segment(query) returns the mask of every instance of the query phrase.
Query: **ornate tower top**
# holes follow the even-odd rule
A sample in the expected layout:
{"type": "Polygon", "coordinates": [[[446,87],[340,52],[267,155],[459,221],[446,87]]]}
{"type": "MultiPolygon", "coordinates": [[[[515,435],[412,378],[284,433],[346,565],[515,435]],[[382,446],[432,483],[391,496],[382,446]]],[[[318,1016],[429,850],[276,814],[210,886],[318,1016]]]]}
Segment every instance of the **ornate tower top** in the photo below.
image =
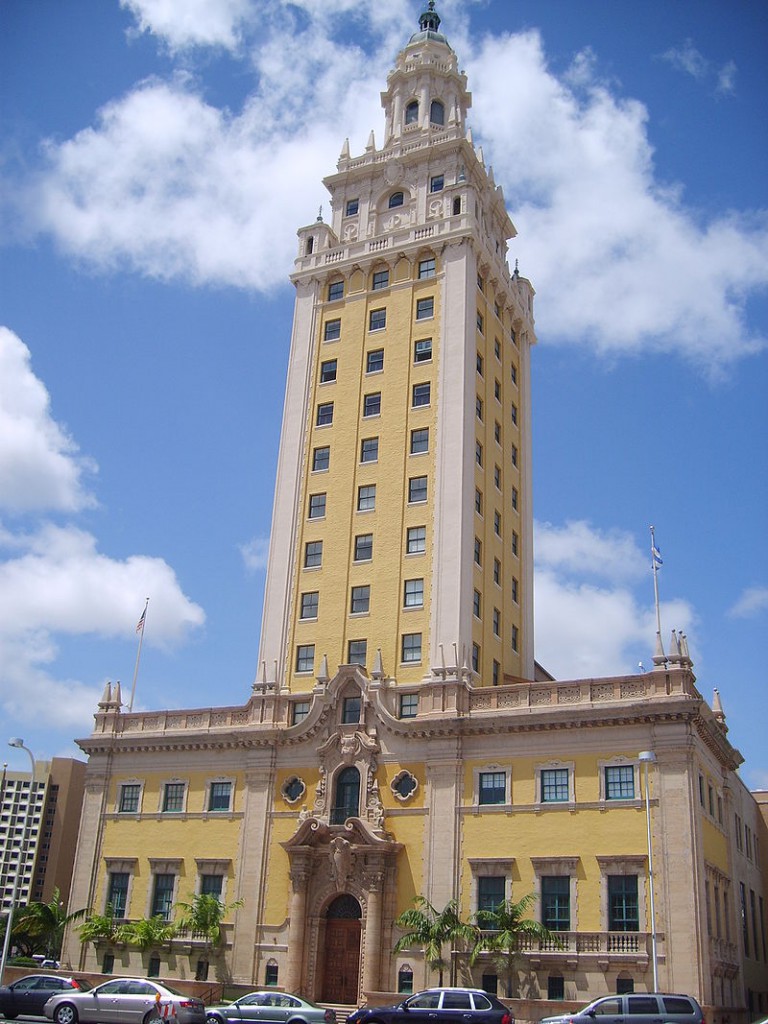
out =
{"type": "Polygon", "coordinates": [[[421,14],[419,19],[420,31],[412,36],[409,42],[412,43],[421,41],[427,39],[431,39],[442,42],[448,45],[445,35],[439,32],[439,28],[441,21],[439,14],[435,11],[435,0],[429,0],[428,9],[421,14]]]}

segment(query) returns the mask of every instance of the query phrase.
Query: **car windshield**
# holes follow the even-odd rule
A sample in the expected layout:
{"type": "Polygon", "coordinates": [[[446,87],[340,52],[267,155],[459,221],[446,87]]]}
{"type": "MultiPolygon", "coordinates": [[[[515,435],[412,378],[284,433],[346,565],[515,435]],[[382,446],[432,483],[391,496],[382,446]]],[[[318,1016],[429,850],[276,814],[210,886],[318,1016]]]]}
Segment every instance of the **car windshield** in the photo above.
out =
{"type": "Polygon", "coordinates": [[[74,987],[82,991],[89,991],[93,986],[87,979],[78,977],[71,979],[73,987],[74,987]]]}
{"type": "Polygon", "coordinates": [[[164,983],[163,989],[172,995],[177,996],[183,996],[184,994],[164,983]]]}

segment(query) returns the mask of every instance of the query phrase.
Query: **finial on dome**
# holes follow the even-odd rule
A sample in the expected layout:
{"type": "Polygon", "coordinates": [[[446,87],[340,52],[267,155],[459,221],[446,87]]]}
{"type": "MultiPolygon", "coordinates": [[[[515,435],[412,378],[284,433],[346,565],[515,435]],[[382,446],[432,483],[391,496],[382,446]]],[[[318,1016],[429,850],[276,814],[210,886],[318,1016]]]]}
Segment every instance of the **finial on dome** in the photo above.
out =
{"type": "Polygon", "coordinates": [[[438,32],[441,20],[435,9],[435,0],[429,0],[426,11],[421,14],[419,20],[419,24],[421,31],[427,31],[438,32]]]}

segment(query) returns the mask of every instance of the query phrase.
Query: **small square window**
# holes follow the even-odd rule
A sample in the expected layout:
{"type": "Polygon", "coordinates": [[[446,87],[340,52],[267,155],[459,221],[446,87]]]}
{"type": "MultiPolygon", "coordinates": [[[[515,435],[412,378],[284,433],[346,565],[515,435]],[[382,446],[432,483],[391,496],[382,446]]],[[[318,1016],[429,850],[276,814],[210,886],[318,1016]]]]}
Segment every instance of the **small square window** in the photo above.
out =
{"type": "Polygon", "coordinates": [[[358,493],[357,510],[362,511],[373,510],[375,506],[376,485],[365,485],[358,488],[358,493]]]}
{"type": "Polygon", "coordinates": [[[476,488],[475,493],[475,510],[477,514],[482,515],[483,513],[483,496],[481,491],[476,488]]]}
{"type": "Polygon", "coordinates": [[[412,394],[412,407],[416,408],[430,405],[431,399],[431,388],[430,381],[413,385],[412,394]]]}
{"type": "Polygon", "coordinates": [[[423,607],[424,599],[424,583],[423,578],[405,580],[404,587],[404,607],[423,607]]]}
{"type": "Polygon", "coordinates": [[[418,272],[419,279],[434,277],[436,273],[436,263],[435,258],[427,258],[419,261],[418,272]]]}
{"type": "Polygon", "coordinates": [[[337,340],[340,338],[341,326],[341,319],[333,319],[325,322],[324,329],[324,340],[325,342],[337,340]]]}
{"type": "Polygon", "coordinates": [[[320,567],[322,563],[322,541],[306,542],[305,548],[304,567],[309,568],[320,567]]]}
{"type": "Polygon", "coordinates": [[[296,672],[312,672],[314,669],[314,653],[315,651],[314,644],[309,644],[305,645],[299,645],[296,650],[296,672]]]}
{"type": "Polygon", "coordinates": [[[184,811],[184,802],[186,786],[185,783],[167,783],[164,785],[162,812],[178,813],[184,811]]]}
{"type": "Polygon", "coordinates": [[[387,269],[374,271],[372,279],[372,290],[379,290],[386,289],[389,285],[389,270],[387,269]]]}
{"type": "Polygon", "coordinates": [[[386,326],[386,308],[371,310],[369,316],[369,331],[373,332],[374,331],[383,330],[386,326]]]}
{"type": "Polygon", "coordinates": [[[319,598],[319,592],[316,591],[312,592],[306,592],[301,595],[301,600],[300,619],[316,619],[318,614],[319,598]]]}
{"type": "Polygon", "coordinates": [[[409,479],[409,503],[423,502],[427,501],[427,476],[418,476],[409,479]]]}
{"type": "Polygon", "coordinates": [[[421,661],[422,651],[422,637],[421,633],[407,633],[402,636],[401,657],[402,663],[417,662],[421,661]]]}
{"type": "Polygon", "coordinates": [[[378,437],[362,439],[361,444],[361,450],[360,459],[361,463],[369,463],[378,461],[378,449],[379,441],[378,437]]]}
{"type": "MultiPolygon", "coordinates": [[[[388,202],[388,207],[392,209],[400,207],[404,205],[404,194],[401,190],[391,195],[388,202]]],[[[406,123],[410,123],[407,120],[406,123]]]]}
{"type": "Polygon", "coordinates": [[[426,453],[429,449],[429,428],[419,428],[411,431],[410,450],[410,454],[426,453]]]}
{"type": "Polygon", "coordinates": [[[541,769],[541,802],[566,802],[569,798],[569,769],[541,769]]]}
{"type": "Polygon", "coordinates": [[[309,505],[309,519],[315,519],[324,517],[326,513],[326,493],[310,494],[309,505]]]}
{"type": "Polygon", "coordinates": [[[370,608],[370,585],[363,585],[361,586],[353,586],[351,589],[350,614],[360,614],[369,612],[370,608]]]}
{"type": "Polygon", "coordinates": [[[417,716],[419,703],[418,694],[401,694],[399,704],[399,718],[412,718],[417,716]]]}
{"type": "Polygon", "coordinates": [[[364,394],[363,405],[363,417],[378,416],[381,411],[381,392],[364,394]]]}
{"type": "Polygon", "coordinates": [[[355,198],[347,201],[345,211],[345,216],[353,216],[357,214],[359,210],[359,199],[355,198]]]}
{"type": "Polygon", "coordinates": [[[376,349],[367,353],[366,360],[366,373],[373,373],[382,371],[384,364],[384,349],[376,349]]]}
{"type": "Polygon", "coordinates": [[[619,766],[609,766],[605,768],[605,796],[607,800],[634,799],[635,795],[634,774],[634,767],[630,765],[623,765],[619,766]]]}
{"type": "Polygon", "coordinates": [[[426,549],[426,526],[417,526],[408,528],[407,532],[406,551],[408,554],[419,553],[424,553],[426,549]]]}
{"type": "Polygon", "coordinates": [[[321,363],[320,374],[320,379],[321,383],[326,383],[335,382],[337,378],[337,362],[336,358],[331,360],[324,361],[321,363]]]}
{"type": "Polygon", "coordinates": [[[312,469],[314,472],[325,471],[329,469],[330,447],[326,446],[313,449],[313,456],[312,469]]]}
{"type": "Polygon", "coordinates": [[[444,186],[444,175],[436,175],[431,177],[430,182],[430,192],[433,193],[443,190],[444,186]]]}
{"type": "Polygon", "coordinates": [[[431,361],[432,357],[432,338],[416,340],[414,346],[414,363],[418,363],[431,361]]]}
{"type": "Polygon", "coordinates": [[[332,401],[327,403],[322,403],[317,407],[316,424],[318,426],[326,426],[332,424],[333,420],[334,404],[332,401]]]}
{"type": "Polygon", "coordinates": [[[476,537],[474,543],[474,560],[477,565],[480,566],[482,565],[482,543],[480,539],[476,537]]]}
{"type": "Polygon", "coordinates": [[[476,588],[473,592],[473,613],[476,618],[481,618],[481,594],[476,588]]]}
{"type": "Polygon", "coordinates": [[[416,309],[416,319],[420,320],[434,317],[434,297],[429,297],[427,298],[422,298],[417,300],[416,309]]]}
{"type": "Polygon", "coordinates": [[[141,792],[141,784],[123,784],[120,789],[120,796],[118,809],[119,813],[138,813],[139,807],[141,792]]]}
{"type": "Polygon", "coordinates": [[[493,567],[493,575],[494,583],[501,586],[501,564],[500,559],[494,558],[493,567]]]}
{"type": "Polygon", "coordinates": [[[328,289],[328,301],[336,301],[342,299],[344,294],[344,281],[334,281],[329,284],[328,289]]]}
{"type": "Polygon", "coordinates": [[[355,540],[354,561],[368,561],[372,559],[373,549],[373,534],[368,533],[355,536],[355,540]]]}

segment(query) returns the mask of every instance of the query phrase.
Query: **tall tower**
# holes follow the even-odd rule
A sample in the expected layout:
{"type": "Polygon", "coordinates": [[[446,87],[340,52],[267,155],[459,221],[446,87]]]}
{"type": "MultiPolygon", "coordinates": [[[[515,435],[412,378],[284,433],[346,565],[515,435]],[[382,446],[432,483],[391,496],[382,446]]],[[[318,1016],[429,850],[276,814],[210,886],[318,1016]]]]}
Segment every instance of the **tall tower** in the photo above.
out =
{"type": "Polygon", "coordinates": [[[301,228],[294,274],[296,301],[277,480],[259,662],[259,681],[296,692],[334,675],[339,665],[359,663],[370,673],[408,684],[456,673],[477,686],[533,677],[533,636],[529,352],[534,340],[532,286],[507,266],[507,241],[516,235],[501,192],[465,124],[471,97],[432,1],[396,63],[381,98],[385,113],[384,144],[378,149],[372,131],[362,156],[352,157],[346,140],[336,170],[323,181],[331,196],[332,218],[301,228]]]}

